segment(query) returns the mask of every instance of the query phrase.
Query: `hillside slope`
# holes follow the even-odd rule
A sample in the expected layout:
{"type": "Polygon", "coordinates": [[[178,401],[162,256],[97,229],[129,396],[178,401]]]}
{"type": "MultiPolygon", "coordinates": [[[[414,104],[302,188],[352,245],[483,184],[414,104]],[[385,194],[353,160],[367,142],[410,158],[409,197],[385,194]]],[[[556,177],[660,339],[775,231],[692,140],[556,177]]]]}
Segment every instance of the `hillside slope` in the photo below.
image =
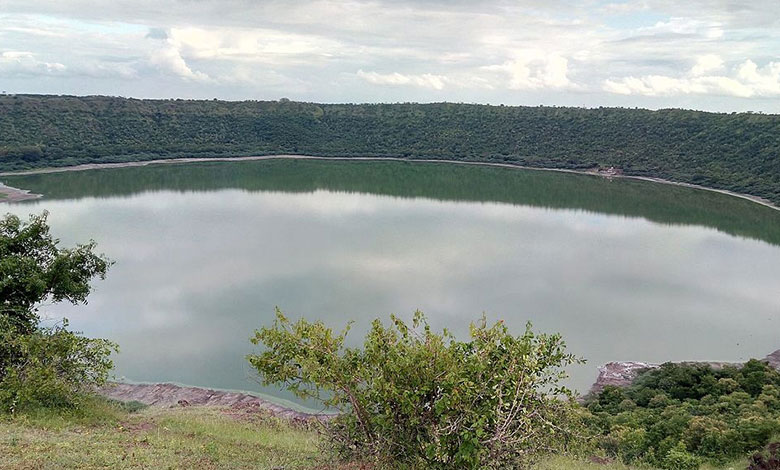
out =
{"type": "Polygon", "coordinates": [[[111,162],[194,156],[233,156],[284,153],[329,156],[388,156],[512,163],[540,167],[568,168],[617,167],[627,174],[657,177],[756,195],[780,204],[780,116],[745,113],[721,114],[682,110],[650,110],[611,108],[589,109],[549,107],[513,107],[445,103],[429,104],[316,104],[285,101],[245,102],[125,99],[121,98],[18,95],[0,97],[0,170],[15,170],[96,162],[111,162]]]}

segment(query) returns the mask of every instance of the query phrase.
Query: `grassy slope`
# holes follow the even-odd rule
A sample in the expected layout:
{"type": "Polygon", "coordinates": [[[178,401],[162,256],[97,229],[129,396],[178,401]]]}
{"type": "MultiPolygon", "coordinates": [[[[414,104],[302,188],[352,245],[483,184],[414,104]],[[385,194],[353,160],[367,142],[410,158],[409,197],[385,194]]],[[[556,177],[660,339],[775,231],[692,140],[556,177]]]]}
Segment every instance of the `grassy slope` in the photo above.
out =
{"type": "Polygon", "coordinates": [[[77,416],[62,416],[47,414],[0,419],[0,468],[5,470],[44,469],[268,469],[278,468],[293,469],[328,468],[318,455],[318,434],[312,430],[297,429],[273,419],[242,413],[229,414],[223,410],[200,407],[172,409],[149,408],[132,414],[103,405],[103,409],[77,416]]]}
{"type": "MultiPolygon", "coordinates": [[[[204,407],[176,408],[148,408],[135,412],[130,412],[99,401],[85,412],[69,415],[42,413],[12,417],[0,415],[0,468],[4,470],[61,469],[280,469],[358,470],[360,465],[332,465],[322,456],[318,446],[320,438],[316,430],[303,428],[252,412],[204,407]]],[[[621,464],[600,465],[557,456],[538,465],[539,470],[633,470],[621,464]]],[[[738,463],[723,468],[741,469],[746,465],[738,463]]]]}

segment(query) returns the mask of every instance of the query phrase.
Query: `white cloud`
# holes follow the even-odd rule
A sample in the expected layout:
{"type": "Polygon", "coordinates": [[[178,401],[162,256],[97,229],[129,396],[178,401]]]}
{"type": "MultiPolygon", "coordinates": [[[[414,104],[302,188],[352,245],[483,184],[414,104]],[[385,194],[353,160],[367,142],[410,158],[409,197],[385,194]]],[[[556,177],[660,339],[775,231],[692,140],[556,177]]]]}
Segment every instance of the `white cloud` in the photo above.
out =
{"type": "Polygon", "coordinates": [[[411,75],[396,73],[383,74],[376,72],[366,72],[359,69],[357,76],[370,83],[377,85],[399,85],[412,86],[442,90],[449,80],[445,76],[430,74],[411,75]]]}
{"type": "Polygon", "coordinates": [[[287,60],[295,56],[311,56],[330,57],[340,54],[345,47],[339,42],[325,37],[260,28],[249,29],[241,28],[218,28],[208,29],[196,27],[171,28],[167,39],[187,56],[200,59],[231,60],[269,62],[281,59],[287,60]]]}
{"type": "Polygon", "coordinates": [[[754,90],[756,95],[763,96],[780,96],[780,62],[772,62],[760,69],[752,60],[747,60],[738,68],[737,77],[739,80],[754,90]]]}
{"type": "Polygon", "coordinates": [[[707,73],[722,69],[722,62],[717,56],[701,57],[686,76],[676,77],[660,75],[648,75],[640,77],[629,76],[618,79],[609,79],[604,82],[603,90],[613,93],[626,95],[669,96],[695,94],[725,95],[745,98],[754,97],[773,97],[780,96],[780,62],[771,62],[760,69],[752,60],[747,60],[737,67],[732,76],[720,75],[708,75],[707,73]]]}
{"type": "Polygon", "coordinates": [[[206,74],[202,72],[192,70],[187,64],[177,48],[169,45],[158,49],[152,52],[149,59],[150,64],[162,72],[169,73],[184,79],[189,80],[205,82],[210,81],[210,77],[206,74]]]}
{"type": "Polygon", "coordinates": [[[703,37],[707,39],[716,39],[724,36],[723,24],[716,21],[707,21],[698,19],[682,17],[673,17],[666,21],[660,21],[651,27],[640,28],[641,33],[658,34],[694,35],[703,37]]]}
{"type": "Polygon", "coordinates": [[[508,75],[509,79],[507,86],[511,89],[519,90],[549,88],[557,89],[578,87],[568,78],[568,59],[556,54],[545,54],[540,51],[527,51],[517,54],[518,58],[510,60],[498,65],[485,66],[482,70],[502,72],[508,75]]]}
{"type": "Polygon", "coordinates": [[[722,69],[724,64],[723,60],[718,56],[714,54],[709,54],[698,57],[696,64],[691,68],[691,75],[697,76],[701,76],[714,71],[722,69]]]}
{"type": "Polygon", "coordinates": [[[54,75],[63,73],[67,68],[64,64],[57,62],[49,62],[38,60],[35,53],[20,51],[5,51],[0,56],[0,76],[27,76],[54,75]]]}

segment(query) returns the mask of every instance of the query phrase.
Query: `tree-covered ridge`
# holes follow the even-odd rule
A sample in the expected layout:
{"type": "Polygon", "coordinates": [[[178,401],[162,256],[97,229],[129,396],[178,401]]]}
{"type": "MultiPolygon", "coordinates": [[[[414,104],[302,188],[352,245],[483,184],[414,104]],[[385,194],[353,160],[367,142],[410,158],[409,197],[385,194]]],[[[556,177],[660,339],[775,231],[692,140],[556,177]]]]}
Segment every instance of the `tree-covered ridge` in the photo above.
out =
{"type": "Polygon", "coordinates": [[[512,107],[445,103],[425,104],[320,104],[283,101],[218,101],[144,100],[104,97],[16,96],[0,96],[0,170],[12,170],[93,162],[109,162],[190,156],[229,156],[286,153],[332,156],[388,156],[516,163],[528,166],[566,168],[618,167],[627,174],[651,176],[753,194],[780,203],[780,116],[748,113],[719,114],[685,110],[650,110],[611,108],[512,107]]]}

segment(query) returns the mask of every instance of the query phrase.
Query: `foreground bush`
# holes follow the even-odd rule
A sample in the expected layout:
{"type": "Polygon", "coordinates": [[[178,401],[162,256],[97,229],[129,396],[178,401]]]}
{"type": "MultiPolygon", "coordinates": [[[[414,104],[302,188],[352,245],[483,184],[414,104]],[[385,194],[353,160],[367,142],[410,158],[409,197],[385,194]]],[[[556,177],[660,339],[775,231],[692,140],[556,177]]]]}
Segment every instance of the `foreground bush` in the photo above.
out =
{"type": "Polygon", "coordinates": [[[105,382],[112,365],[109,356],[117,346],[104,340],[89,339],[67,330],[67,321],[53,328],[41,328],[38,307],[44,300],[52,303],[67,301],[76,304],[85,302],[91,290],[90,281],[96,277],[103,278],[110,264],[103,256],[94,254],[94,242],[68,249],[58,248],[59,241],[51,236],[47,222],[47,213],[32,217],[26,224],[16,216],[8,215],[0,221],[0,411],[15,411],[19,409],[40,406],[75,406],[85,392],[105,382]]]}
{"type": "Polygon", "coordinates": [[[87,338],[67,330],[67,321],[60,326],[39,329],[29,334],[21,335],[5,334],[4,346],[10,346],[18,351],[18,359],[5,367],[0,382],[0,410],[12,412],[39,407],[49,408],[78,406],[85,395],[91,393],[95,387],[104,384],[113,365],[110,359],[111,353],[117,350],[116,345],[106,340],[87,338]]]}
{"type": "Polygon", "coordinates": [[[275,323],[256,332],[252,342],[266,346],[265,352],[247,357],[266,384],[282,384],[300,398],[316,400],[343,413],[330,426],[331,444],[342,457],[380,460],[398,467],[435,469],[470,468],[519,468],[529,463],[540,453],[563,448],[572,437],[575,419],[570,403],[559,398],[571,396],[571,392],[558,383],[564,376],[563,368],[579,360],[566,352],[560,335],[534,335],[529,326],[522,336],[513,336],[502,322],[489,327],[484,319],[471,327],[470,341],[458,341],[445,330],[442,335],[432,332],[423,315],[418,311],[411,326],[394,317],[390,328],[375,320],[361,348],[347,348],[344,344],[348,329],[337,335],[320,322],[300,321],[293,323],[278,311],[275,323]]]}

